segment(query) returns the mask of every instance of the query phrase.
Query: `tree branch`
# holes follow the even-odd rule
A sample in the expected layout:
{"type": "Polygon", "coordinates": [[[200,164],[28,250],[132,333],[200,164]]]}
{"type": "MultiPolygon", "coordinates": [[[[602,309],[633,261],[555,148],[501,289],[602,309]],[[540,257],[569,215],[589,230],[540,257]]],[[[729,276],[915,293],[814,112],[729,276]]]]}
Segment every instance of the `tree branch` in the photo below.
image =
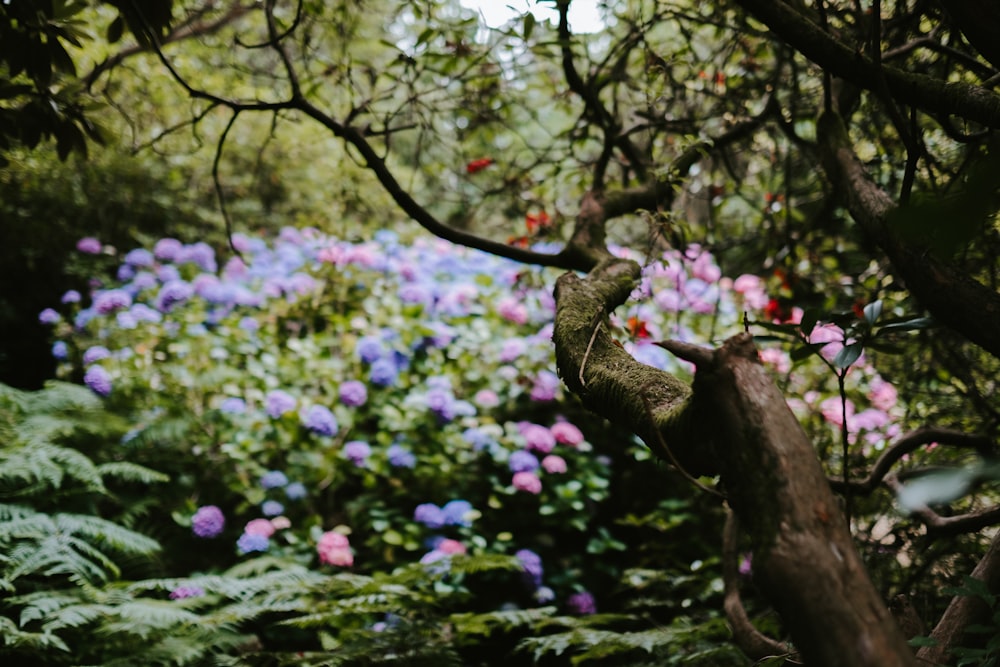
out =
{"type": "Polygon", "coordinates": [[[911,432],[901,437],[886,448],[875,462],[866,478],[862,480],[854,480],[845,485],[842,479],[829,479],[830,487],[836,492],[842,492],[849,487],[852,493],[869,495],[880,485],[895,463],[921,446],[934,443],[958,447],[974,449],[984,456],[992,454],[995,448],[991,439],[983,435],[971,434],[939,427],[924,427],[911,432]]]}
{"type": "MultiPolygon", "coordinates": [[[[867,90],[876,91],[880,88],[880,70],[871,60],[831,35],[804,13],[783,0],[736,0],[737,4],[768,26],[783,41],[832,75],[845,79],[867,90]]],[[[907,72],[896,68],[882,66],[881,72],[887,88],[895,100],[934,114],[957,115],[990,127],[1000,127],[1000,96],[984,88],[960,82],[949,82],[925,75],[907,72]]]]}
{"type": "Polygon", "coordinates": [[[887,221],[898,205],[871,178],[855,154],[842,121],[835,112],[821,114],[817,127],[817,135],[823,167],[828,177],[845,200],[852,217],[862,229],[888,256],[896,272],[903,280],[915,298],[941,323],[953,329],[1000,359],[1000,293],[981,284],[951,264],[947,264],[933,255],[923,246],[902,241],[890,228],[887,221]]]}

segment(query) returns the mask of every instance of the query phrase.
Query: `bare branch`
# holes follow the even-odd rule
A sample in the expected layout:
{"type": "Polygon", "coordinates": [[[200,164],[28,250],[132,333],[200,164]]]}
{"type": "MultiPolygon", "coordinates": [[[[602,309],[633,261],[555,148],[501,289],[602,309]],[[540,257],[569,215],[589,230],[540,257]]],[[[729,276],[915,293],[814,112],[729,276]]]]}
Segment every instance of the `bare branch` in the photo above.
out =
{"type": "Polygon", "coordinates": [[[854,480],[845,485],[843,479],[829,479],[831,487],[835,492],[843,492],[848,488],[854,493],[869,495],[881,484],[890,471],[893,465],[899,461],[906,455],[925,445],[936,443],[942,445],[974,449],[982,455],[992,454],[995,449],[993,441],[986,436],[966,433],[939,427],[925,427],[906,434],[885,448],[871,469],[867,477],[862,480],[854,480]]]}

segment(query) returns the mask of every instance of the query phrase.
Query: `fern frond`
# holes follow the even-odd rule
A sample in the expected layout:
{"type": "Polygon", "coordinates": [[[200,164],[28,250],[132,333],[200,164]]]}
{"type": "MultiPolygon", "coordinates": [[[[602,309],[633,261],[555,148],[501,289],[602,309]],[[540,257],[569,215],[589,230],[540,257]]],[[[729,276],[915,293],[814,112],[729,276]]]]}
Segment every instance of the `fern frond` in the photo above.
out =
{"type": "Polygon", "coordinates": [[[104,478],[112,478],[120,481],[146,484],[163,483],[170,480],[169,476],[141,465],[125,461],[115,461],[97,465],[97,472],[104,478]]]}

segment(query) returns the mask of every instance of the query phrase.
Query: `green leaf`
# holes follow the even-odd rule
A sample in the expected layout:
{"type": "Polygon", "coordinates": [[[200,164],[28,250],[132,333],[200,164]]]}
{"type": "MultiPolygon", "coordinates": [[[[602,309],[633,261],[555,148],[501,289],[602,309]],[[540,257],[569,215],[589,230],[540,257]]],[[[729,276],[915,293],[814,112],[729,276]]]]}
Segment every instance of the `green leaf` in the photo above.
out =
{"type": "Polygon", "coordinates": [[[120,14],[112,21],[107,30],[106,38],[109,43],[113,44],[119,41],[123,37],[125,26],[125,22],[122,16],[120,14]]]}
{"type": "Polygon", "coordinates": [[[533,13],[529,11],[525,15],[523,21],[523,37],[524,41],[529,41],[531,35],[536,25],[537,21],[533,13]]]}
{"type": "Polygon", "coordinates": [[[933,319],[929,317],[917,317],[901,321],[887,324],[879,328],[875,335],[878,336],[893,332],[901,332],[932,328],[935,323],[933,319]]]}
{"type": "Polygon", "coordinates": [[[851,366],[861,355],[864,350],[864,345],[860,342],[855,342],[844,346],[837,354],[833,361],[834,366],[839,369],[845,369],[851,366]]]}
{"type": "Polygon", "coordinates": [[[815,327],[818,322],[820,314],[820,310],[815,308],[807,308],[803,313],[799,326],[802,334],[808,337],[815,327]]]}
{"type": "Polygon", "coordinates": [[[907,640],[910,647],[926,647],[938,645],[938,640],[925,636],[917,636],[907,640]]]}
{"type": "Polygon", "coordinates": [[[864,318],[869,325],[874,325],[879,318],[883,310],[883,301],[879,299],[866,305],[863,310],[864,318]]]}

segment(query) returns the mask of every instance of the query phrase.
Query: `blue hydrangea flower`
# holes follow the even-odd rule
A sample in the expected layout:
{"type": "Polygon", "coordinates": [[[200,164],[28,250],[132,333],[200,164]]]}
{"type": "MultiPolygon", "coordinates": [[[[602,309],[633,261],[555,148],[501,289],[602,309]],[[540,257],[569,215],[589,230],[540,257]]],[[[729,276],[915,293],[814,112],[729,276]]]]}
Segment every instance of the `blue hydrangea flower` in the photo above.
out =
{"type": "Polygon", "coordinates": [[[335,416],[326,406],[314,405],[310,407],[302,418],[302,423],[311,431],[322,436],[335,436],[339,427],[335,416]]]}
{"type": "Polygon", "coordinates": [[[533,472],[539,469],[540,463],[537,457],[528,451],[519,450],[512,453],[509,458],[508,463],[509,468],[513,473],[522,472],[533,472]]]}
{"type": "Polygon", "coordinates": [[[284,472],[276,470],[271,470],[262,475],[260,481],[260,486],[266,490],[288,486],[289,480],[284,472]]]}
{"type": "Polygon", "coordinates": [[[434,504],[430,503],[426,503],[416,506],[414,513],[414,520],[432,529],[438,529],[446,525],[447,518],[441,508],[434,504]]]}
{"type": "Polygon", "coordinates": [[[253,552],[264,552],[268,550],[270,545],[269,538],[259,534],[243,533],[237,541],[237,547],[240,554],[245,554],[253,552]]]}
{"type": "Polygon", "coordinates": [[[395,467],[414,468],[416,464],[416,458],[413,453],[401,445],[397,444],[393,444],[387,450],[387,457],[390,464],[395,467]]]}
{"type": "Polygon", "coordinates": [[[110,375],[102,366],[90,366],[85,374],[83,380],[85,385],[90,388],[93,392],[103,397],[109,396],[112,390],[112,380],[110,375]]]}
{"type": "Polygon", "coordinates": [[[373,384],[382,387],[387,387],[395,383],[398,373],[396,366],[390,359],[379,359],[372,364],[370,371],[370,379],[373,384]]]}
{"type": "Polygon", "coordinates": [[[52,308],[46,308],[40,312],[38,320],[41,324],[52,325],[56,324],[62,319],[60,314],[52,308]]]}
{"type": "Polygon", "coordinates": [[[285,488],[285,493],[287,498],[291,500],[299,500],[306,497],[307,493],[306,487],[300,482],[291,482],[285,488]]]}
{"type": "Polygon", "coordinates": [[[64,304],[75,303],[79,303],[81,300],[81,295],[79,291],[71,289],[65,292],[61,298],[61,302],[64,304]]]}
{"type": "Polygon", "coordinates": [[[68,346],[65,341],[56,341],[52,347],[52,354],[54,358],[61,361],[67,359],[69,354],[68,346]]]}
{"type": "Polygon", "coordinates": [[[261,506],[261,511],[264,516],[272,517],[281,515],[284,511],[284,506],[280,502],[273,500],[265,500],[261,506]]]}
{"type": "Polygon", "coordinates": [[[358,339],[355,350],[361,360],[366,363],[371,364],[380,359],[385,355],[385,349],[380,339],[372,336],[366,336],[358,339]]]}
{"type": "Polygon", "coordinates": [[[454,525],[468,527],[472,525],[471,515],[474,513],[474,508],[467,500],[451,500],[441,508],[447,525],[454,525]]]}

